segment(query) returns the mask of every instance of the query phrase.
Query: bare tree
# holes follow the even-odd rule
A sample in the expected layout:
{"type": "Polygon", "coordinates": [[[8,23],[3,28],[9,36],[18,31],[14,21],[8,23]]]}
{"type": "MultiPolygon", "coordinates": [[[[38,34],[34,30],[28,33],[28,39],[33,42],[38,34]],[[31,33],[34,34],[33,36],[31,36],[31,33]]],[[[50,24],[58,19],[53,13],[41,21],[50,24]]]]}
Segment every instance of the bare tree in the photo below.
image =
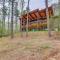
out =
{"type": "Polygon", "coordinates": [[[28,0],[27,9],[27,19],[26,30],[26,36],[28,36],[28,32],[29,22],[29,4],[30,0],[28,0]]]}
{"type": "Polygon", "coordinates": [[[8,11],[8,35],[9,33],[10,29],[9,31],[10,25],[9,21],[10,19],[10,1],[8,1],[8,6],[9,4],[8,11]]]}
{"type": "Polygon", "coordinates": [[[4,14],[2,16],[4,16],[2,17],[2,34],[3,34],[3,30],[5,30],[5,0],[2,1],[3,2],[2,5],[3,5],[2,12],[4,14]],[[4,29],[3,29],[4,28],[4,29]]]}
{"type": "Polygon", "coordinates": [[[5,2],[7,1],[3,0],[2,1],[2,34],[5,34],[5,20],[7,13],[7,7],[5,6],[5,2]]]}
{"type": "Polygon", "coordinates": [[[17,26],[18,20],[19,12],[18,7],[17,9],[18,4],[19,3],[15,2],[15,29],[16,31],[14,32],[17,32],[17,26]]]}
{"type": "Polygon", "coordinates": [[[14,13],[13,15],[14,7],[14,1],[16,0],[12,0],[11,2],[12,8],[11,14],[12,12],[11,19],[11,38],[15,37],[14,36],[13,27],[13,19],[14,13]]]}
{"type": "Polygon", "coordinates": [[[21,16],[20,23],[20,27],[21,37],[22,35],[22,15],[23,15],[24,3],[25,3],[24,0],[21,0],[21,16]]]}
{"type": "Polygon", "coordinates": [[[46,11],[47,23],[48,32],[49,38],[51,35],[50,24],[49,20],[49,16],[48,5],[48,0],[45,0],[46,10],[46,11]]]}

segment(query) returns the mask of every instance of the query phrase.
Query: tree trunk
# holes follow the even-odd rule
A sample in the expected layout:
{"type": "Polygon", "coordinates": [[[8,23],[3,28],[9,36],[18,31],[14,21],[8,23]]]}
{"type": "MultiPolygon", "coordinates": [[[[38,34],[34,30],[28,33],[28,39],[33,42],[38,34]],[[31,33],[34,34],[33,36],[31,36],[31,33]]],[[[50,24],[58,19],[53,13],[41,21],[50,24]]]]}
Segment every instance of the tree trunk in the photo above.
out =
{"type": "Polygon", "coordinates": [[[10,31],[9,30],[10,26],[9,26],[10,14],[10,0],[9,3],[9,7],[8,18],[8,35],[10,31]]]}
{"type": "Polygon", "coordinates": [[[26,36],[28,36],[28,32],[29,28],[28,30],[29,24],[29,4],[30,0],[28,0],[27,11],[27,19],[26,30],[26,36]]]}
{"type": "Polygon", "coordinates": [[[17,32],[17,21],[18,21],[17,17],[15,17],[16,21],[15,19],[15,32],[17,32]]]}
{"type": "Polygon", "coordinates": [[[17,24],[18,20],[17,17],[18,19],[17,12],[17,3],[16,1],[15,10],[15,14],[16,12],[15,19],[15,32],[17,32],[17,24]]]}
{"type": "Polygon", "coordinates": [[[14,4],[14,0],[12,0],[12,10],[11,14],[12,12],[11,19],[11,38],[15,37],[14,36],[13,29],[13,12],[14,4]]]}
{"type": "Polygon", "coordinates": [[[3,13],[2,20],[2,31],[1,36],[2,36],[5,29],[5,11],[4,13],[5,5],[5,0],[3,0],[3,4],[2,13],[3,13]]]}
{"type": "Polygon", "coordinates": [[[29,20],[29,16],[28,15],[29,15],[27,11],[27,17],[26,29],[26,36],[28,36],[28,30],[29,20]]]}
{"type": "Polygon", "coordinates": [[[21,14],[20,25],[20,30],[21,36],[23,36],[22,25],[22,18],[23,12],[24,4],[24,0],[21,0],[21,14]]]}
{"type": "Polygon", "coordinates": [[[47,22],[48,34],[50,38],[51,36],[51,32],[50,27],[49,16],[48,5],[48,0],[45,0],[46,8],[46,12],[47,22]]]}

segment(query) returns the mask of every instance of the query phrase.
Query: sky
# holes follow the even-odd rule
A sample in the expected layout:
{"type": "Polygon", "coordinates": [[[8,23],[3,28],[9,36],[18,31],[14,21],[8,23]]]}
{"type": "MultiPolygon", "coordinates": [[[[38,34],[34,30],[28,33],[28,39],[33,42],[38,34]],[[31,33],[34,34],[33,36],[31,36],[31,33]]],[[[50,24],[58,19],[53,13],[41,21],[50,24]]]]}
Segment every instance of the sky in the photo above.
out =
{"type": "MultiPolygon", "coordinates": [[[[30,0],[30,9],[32,10],[37,9],[41,9],[45,8],[45,5],[44,1],[46,0],[30,0]]],[[[50,4],[49,2],[49,6],[53,3],[57,3],[59,1],[57,0],[49,0],[50,4]]],[[[25,0],[26,3],[28,0],[25,0]]]]}
{"type": "MultiPolygon", "coordinates": [[[[40,9],[40,10],[45,8],[45,0],[30,0],[30,5],[29,6],[30,7],[30,10],[40,9]]],[[[58,0],[49,0],[49,7],[52,3],[57,3],[58,2],[58,0]]],[[[28,0],[25,0],[25,8],[24,9],[26,9],[27,3],[28,0]]],[[[20,10],[20,5],[18,6],[18,8],[20,10]]],[[[8,6],[8,4],[6,3],[6,6],[8,6]]],[[[1,8],[2,5],[0,5],[1,8]]],[[[20,0],[19,0],[20,1],[20,0]]],[[[20,4],[20,3],[19,4],[20,4]]]]}
{"type": "MultiPolygon", "coordinates": [[[[44,1],[46,0],[30,0],[30,9],[32,10],[37,9],[41,9],[45,8],[45,2],[44,1]]],[[[53,3],[57,3],[59,1],[57,0],[49,0],[50,3],[48,4],[51,5],[53,3]]],[[[27,3],[28,0],[25,0],[25,8],[23,9],[26,9],[27,3]]],[[[7,3],[6,5],[8,5],[7,3]]],[[[1,4],[0,6],[1,8],[1,4]]],[[[20,6],[20,5],[19,4],[19,6],[20,6]]]]}

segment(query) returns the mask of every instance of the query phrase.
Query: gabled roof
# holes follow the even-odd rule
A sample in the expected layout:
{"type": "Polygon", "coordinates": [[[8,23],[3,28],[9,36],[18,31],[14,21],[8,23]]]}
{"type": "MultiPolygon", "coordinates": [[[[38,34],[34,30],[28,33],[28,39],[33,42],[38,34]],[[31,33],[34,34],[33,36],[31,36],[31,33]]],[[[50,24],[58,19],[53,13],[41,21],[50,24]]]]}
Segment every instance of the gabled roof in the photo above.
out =
{"type": "MultiPolygon", "coordinates": [[[[46,9],[42,9],[42,10],[37,9],[32,11],[31,11],[28,13],[29,21],[34,20],[41,19],[42,20],[46,19],[46,9]]],[[[49,16],[52,16],[53,14],[52,6],[48,8],[49,14],[49,16]]],[[[27,20],[27,14],[23,14],[25,15],[22,15],[22,20],[27,20]]]]}

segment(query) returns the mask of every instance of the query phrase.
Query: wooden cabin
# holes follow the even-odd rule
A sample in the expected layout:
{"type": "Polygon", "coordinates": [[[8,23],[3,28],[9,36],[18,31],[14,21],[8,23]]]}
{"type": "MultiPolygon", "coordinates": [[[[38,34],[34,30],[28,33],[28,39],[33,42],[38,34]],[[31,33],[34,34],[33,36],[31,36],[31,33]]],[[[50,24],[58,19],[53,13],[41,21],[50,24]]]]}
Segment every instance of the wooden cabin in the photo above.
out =
{"type": "MultiPolygon", "coordinates": [[[[42,9],[42,10],[37,9],[32,11],[31,10],[28,14],[29,19],[28,17],[29,24],[28,29],[30,30],[34,30],[32,29],[36,30],[38,29],[39,30],[46,29],[47,28],[47,24],[46,13],[46,9],[42,9]]],[[[23,30],[26,29],[27,19],[27,14],[25,14],[21,16],[20,19],[21,20],[22,20],[22,28],[23,30]],[[22,16],[22,19],[21,18],[22,16]]],[[[52,6],[48,8],[49,13],[49,17],[51,17],[53,15],[53,11],[52,6]]]]}

